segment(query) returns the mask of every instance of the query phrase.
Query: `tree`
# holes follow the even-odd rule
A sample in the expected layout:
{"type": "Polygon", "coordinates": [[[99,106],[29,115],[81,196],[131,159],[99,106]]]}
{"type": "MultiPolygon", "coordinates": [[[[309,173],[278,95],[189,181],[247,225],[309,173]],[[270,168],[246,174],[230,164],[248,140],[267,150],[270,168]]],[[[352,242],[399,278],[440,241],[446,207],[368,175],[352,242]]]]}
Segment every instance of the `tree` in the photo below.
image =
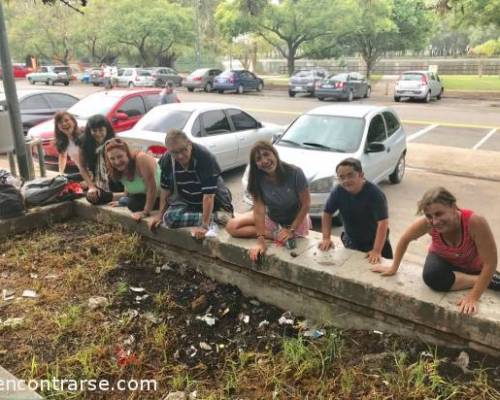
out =
{"type": "Polygon", "coordinates": [[[317,45],[321,42],[323,51],[335,48],[337,38],[349,30],[352,23],[351,17],[353,4],[351,0],[284,0],[277,4],[262,0],[257,1],[243,0],[226,0],[217,7],[216,17],[220,30],[226,38],[233,38],[250,31],[261,37],[278,51],[287,61],[287,68],[289,76],[294,72],[296,60],[316,54],[321,50],[317,45]]]}
{"type": "Polygon", "coordinates": [[[434,0],[433,8],[442,14],[452,12],[457,19],[459,21],[463,24],[475,26],[493,24],[500,27],[500,0],[434,0]]]}
{"type": "Polygon", "coordinates": [[[348,49],[359,52],[366,64],[367,76],[369,77],[377,61],[385,52],[392,51],[421,50],[426,44],[431,25],[429,12],[425,8],[422,0],[356,0],[358,5],[355,17],[357,23],[352,32],[342,38],[343,45],[348,49]]]}

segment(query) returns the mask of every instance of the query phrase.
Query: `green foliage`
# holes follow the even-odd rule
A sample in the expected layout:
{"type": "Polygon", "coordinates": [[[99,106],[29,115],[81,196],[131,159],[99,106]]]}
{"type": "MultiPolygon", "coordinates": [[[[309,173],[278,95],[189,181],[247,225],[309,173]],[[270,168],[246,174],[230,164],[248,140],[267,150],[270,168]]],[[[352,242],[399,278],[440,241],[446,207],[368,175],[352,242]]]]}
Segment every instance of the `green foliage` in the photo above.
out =
{"type": "Polygon", "coordinates": [[[473,49],[473,53],[479,55],[483,55],[489,57],[500,54],[500,39],[498,40],[490,40],[486,42],[481,45],[477,46],[473,49]]]}
{"type": "Polygon", "coordinates": [[[437,3],[443,5],[438,11],[445,12],[451,11],[459,23],[466,25],[475,26],[493,24],[500,27],[500,0],[437,0],[437,3]]]}

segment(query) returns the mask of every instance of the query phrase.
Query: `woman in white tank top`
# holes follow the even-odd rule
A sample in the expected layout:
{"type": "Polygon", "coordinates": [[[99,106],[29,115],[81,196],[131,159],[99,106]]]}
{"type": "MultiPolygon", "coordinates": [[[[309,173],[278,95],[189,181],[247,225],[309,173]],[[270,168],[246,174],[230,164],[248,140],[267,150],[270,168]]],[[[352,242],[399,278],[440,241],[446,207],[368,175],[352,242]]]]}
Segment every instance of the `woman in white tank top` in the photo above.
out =
{"type": "Polygon", "coordinates": [[[55,116],[55,136],[56,146],[58,153],[58,170],[60,174],[64,174],[67,165],[68,155],[75,164],[79,167],[78,163],[79,145],[79,137],[81,133],[76,120],[73,115],[67,112],[58,112],[55,116]]]}

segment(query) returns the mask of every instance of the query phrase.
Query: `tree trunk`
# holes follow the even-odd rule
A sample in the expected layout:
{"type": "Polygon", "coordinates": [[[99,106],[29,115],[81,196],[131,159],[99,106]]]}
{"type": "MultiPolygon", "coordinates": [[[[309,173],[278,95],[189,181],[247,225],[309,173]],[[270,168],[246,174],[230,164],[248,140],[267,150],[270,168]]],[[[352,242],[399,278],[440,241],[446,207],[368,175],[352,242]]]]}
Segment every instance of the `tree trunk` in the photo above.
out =
{"type": "Polygon", "coordinates": [[[287,67],[288,75],[291,76],[292,76],[293,73],[295,68],[295,58],[291,51],[289,51],[287,58],[287,67]]]}

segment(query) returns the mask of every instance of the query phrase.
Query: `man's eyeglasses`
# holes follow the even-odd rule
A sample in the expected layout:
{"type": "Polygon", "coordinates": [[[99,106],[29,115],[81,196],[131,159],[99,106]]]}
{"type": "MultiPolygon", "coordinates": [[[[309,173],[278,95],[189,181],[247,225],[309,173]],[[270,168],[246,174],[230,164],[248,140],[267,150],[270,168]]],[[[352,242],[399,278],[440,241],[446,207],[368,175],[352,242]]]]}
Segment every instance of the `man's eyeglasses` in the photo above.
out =
{"type": "Polygon", "coordinates": [[[344,175],[337,175],[337,179],[342,182],[343,181],[350,180],[354,179],[357,175],[358,173],[354,171],[352,172],[350,172],[344,175]]]}
{"type": "Polygon", "coordinates": [[[172,156],[176,157],[182,154],[186,154],[189,151],[190,145],[188,144],[178,149],[172,150],[171,148],[169,151],[172,155],[172,156]]]}

